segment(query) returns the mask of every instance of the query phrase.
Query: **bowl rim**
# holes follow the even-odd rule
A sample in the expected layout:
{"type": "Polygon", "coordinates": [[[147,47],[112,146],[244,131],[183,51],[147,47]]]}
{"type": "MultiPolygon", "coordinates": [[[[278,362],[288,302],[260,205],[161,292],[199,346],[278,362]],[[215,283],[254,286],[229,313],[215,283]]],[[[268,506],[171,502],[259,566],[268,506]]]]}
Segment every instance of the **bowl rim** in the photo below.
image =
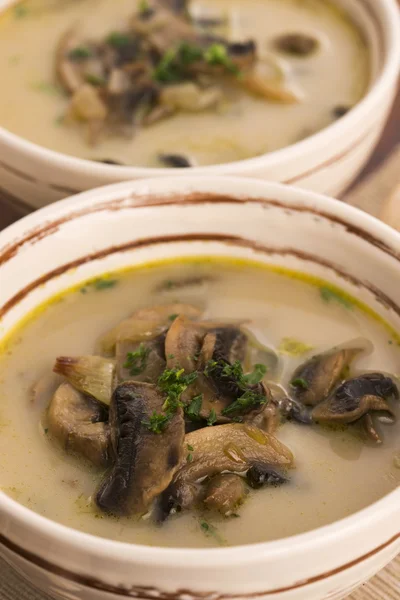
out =
{"type": "MultiPolygon", "coordinates": [[[[234,175],[239,168],[242,175],[261,168],[272,168],[286,161],[295,161],[319,147],[326,147],[337,139],[345,137],[347,130],[352,124],[361,123],[368,118],[381,97],[386,98],[395,84],[400,68],[400,9],[396,0],[380,0],[376,4],[376,15],[379,20],[386,46],[384,63],[381,71],[366,94],[346,115],[314,134],[296,143],[262,155],[237,161],[190,168],[191,175],[211,175],[222,172],[228,175],[234,175]]],[[[104,174],[111,179],[133,179],[177,175],[177,169],[145,167],[130,165],[122,166],[110,165],[76,157],[41,146],[7,130],[0,126],[0,140],[12,147],[16,151],[21,151],[26,155],[33,155],[36,160],[46,161],[51,166],[93,176],[103,180],[104,174]]],[[[365,7],[371,9],[370,0],[356,0],[365,7]]],[[[18,0],[5,0],[6,6],[0,12],[18,0]]]]}
{"type": "MultiPolygon", "coordinates": [[[[201,569],[231,564],[237,566],[254,562],[254,558],[265,560],[293,554],[329,544],[358,531],[371,529],[371,523],[400,514],[400,485],[396,489],[364,508],[332,523],[295,535],[271,541],[228,547],[204,548],[168,547],[152,546],[117,541],[82,532],[47,518],[20,504],[0,490],[0,511],[34,533],[44,535],[55,544],[67,546],[78,551],[83,549],[100,558],[111,557],[119,561],[145,565],[169,567],[179,565],[184,568],[201,569]]],[[[166,177],[116,183],[89,190],[52,204],[30,214],[0,232],[0,247],[8,246],[10,241],[21,239],[21,233],[28,233],[35,229],[36,224],[45,221],[48,225],[50,217],[63,217],[68,214],[85,215],[84,209],[113,201],[121,194],[156,195],[173,195],[179,193],[180,197],[196,192],[227,196],[243,201],[243,209],[253,201],[277,196],[280,203],[292,206],[296,204],[314,209],[324,215],[338,217],[346,225],[357,225],[358,229],[371,235],[371,239],[378,239],[397,251],[397,260],[400,260],[400,234],[389,226],[359,209],[324,195],[283,184],[256,180],[250,181],[244,177],[215,176],[208,178],[188,176],[181,177],[166,177]]],[[[158,210],[164,206],[140,204],[140,208],[147,210],[158,210]]],[[[385,547],[400,537],[400,531],[382,547],[385,547]]],[[[213,204],[218,205],[218,198],[213,204]]]]}

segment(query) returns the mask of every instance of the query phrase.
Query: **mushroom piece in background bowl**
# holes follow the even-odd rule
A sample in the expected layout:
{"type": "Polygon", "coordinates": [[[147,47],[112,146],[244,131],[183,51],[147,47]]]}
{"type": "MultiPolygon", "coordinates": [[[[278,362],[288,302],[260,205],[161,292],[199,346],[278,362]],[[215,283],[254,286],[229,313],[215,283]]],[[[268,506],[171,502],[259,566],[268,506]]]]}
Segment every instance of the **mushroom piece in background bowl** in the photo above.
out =
{"type": "Polygon", "coordinates": [[[166,0],[122,1],[117,6],[101,0],[93,13],[91,1],[58,3],[53,0],[28,0],[16,3],[3,1],[1,59],[8,84],[0,102],[1,187],[33,208],[95,186],[122,180],[184,173],[188,167],[193,175],[234,174],[290,183],[336,196],[351,182],[370,154],[383,127],[395,93],[399,65],[400,29],[396,0],[312,1],[300,4],[292,0],[259,0],[250,4],[207,0],[173,3],[166,0]],[[29,101],[30,112],[23,111],[23,104],[29,101]]]}
{"type": "Polygon", "coordinates": [[[342,598],[388,563],[400,550],[399,400],[397,375],[400,311],[397,300],[400,235],[368,215],[314,193],[248,179],[179,177],[123,183],[87,192],[34,213],[0,233],[0,323],[3,354],[0,358],[3,427],[0,445],[4,457],[0,469],[0,554],[35,585],[57,598],[160,597],[268,597],[274,600],[329,600],[342,598]]]}

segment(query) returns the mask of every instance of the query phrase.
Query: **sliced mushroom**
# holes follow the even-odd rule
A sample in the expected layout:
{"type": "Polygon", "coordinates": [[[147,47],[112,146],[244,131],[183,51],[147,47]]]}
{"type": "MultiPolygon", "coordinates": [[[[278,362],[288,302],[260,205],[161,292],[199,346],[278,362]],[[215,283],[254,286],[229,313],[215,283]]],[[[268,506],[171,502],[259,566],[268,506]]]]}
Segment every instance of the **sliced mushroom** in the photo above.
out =
{"type": "Polygon", "coordinates": [[[205,331],[189,320],[186,316],[180,315],[173,322],[167,334],[165,342],[165,352],[167,359],[167,364],[169,368],[182,368],[189,373],[197,370],[198,366],[198,360],[205,333],[205,331]]]}
{"type": "Polygon", "coordinates": [[[248,92],[256,96],[259,96],[267,100],[289,104],[296,103],[300,101],[299,97],[296,93],[285,86],[281,81],[273,80],[268,80],[257,73],[252,71],[243,75],[238,81],[248,92]]]}
{"type": "Polygon", "coordinates": [[[83,121],[99,121],[101,122],[105,120],[107,115],[107,108],[95,87],[89,84],[83,84],[73,95],[70,102],[69,111],[72,116],[83,121]]]}
{"type": "Polygon", "coordinates": [[[80,63],[71,61],[69,58],[70,53],[80,45],[81,41],[74,30],[68,30],[60,39],[56,52],[56,60],[55,62],[56,74],[60,82],[67,92],[72,93],[76,92],[84,82],[84,79],[80,63]]]}
{"type": "Polygon", "coordinates": [[[116,347],[116,374],[119,382],[132,379],[149,383],[156,383],[166,366],[165,353],[165,334],[161,334],[156,338],[142,342],[133,342],[129,340],[122,340],[117,342],[116,347]]]}
{"type": "Polygon", "coordinates": [[[191,82],[182,83],[165,87],[161,92],[160,99],[161,104],[171,109],[181,110],[191,112],[196,112],[203,111],[216,105],[222,98],[222,91],[217,87],[213,87],[203,90],[197,85],[191,82]]]}
{"type": "Polygon", "coordinates": [[[98,356],[65,357],[63,356],[57,358],[53,369],[55,373],[62,375],[78,390],[93,397],[104,404],[109,405],[111,399],[114,375],[115,371],[115,361],[98,356]]]}
{"type": "Polygon", "coordinates": [[[365,415],[376,412],[381,413],[392,422],[395,420],[395,414],[388,403],[387,399],[394,398],[398,398],[399,395],[397,387],[392,379],[380,373],[369,373],[353,378],[344,382],[323,402],[314,408],[312,412],[312,416],[315,421],[319,423],[342,423],[346,424],[355,422],[365,415]]]}
{"type": "Polygon", "coordinates": [[[136,311],[130,318],[126,319],[121,322],[107,333],[100,340],[101,349],[107,352],[113,351],[117,341],[128,340],[138,342],[153,339],[168,329],[171,324],[171,317],[178,315],[184,315],[191,319],[197,319],[201,314],[201,310],[191,305],[175,303],[171,304],[156,306],[136,311]]]}
{"type": "Polygon", "coordinates": [[[289,449],[274,437],[251,425],[233,424],[228,424],[200,429],[185,436],[185,443],[192,448],[191,453],[191,461],[182,466],[176,474],[171,484],[164,494],[161,500],[162,509],[164,516],[174,511],[189,508],[199,499],[199,484],[203,480],[225,472],[231,473],[244,474],[255,464],[264,464],[270,467],[290,468],[293,464],[293,456],[289,449]]]}
{"type": "Polygon", "coordinates": [[[268,465],[261,463],[253,465],[248,471],[246,476],[248,484],[253,488],[257,489],[267,485],[277,486],[288,482],[289,480],[288,476],[284,473],[268,465]]]}
{"type": "Polygon", "coordinates": [[[50,434],[61,446],[65,451],[81,455],[97,466],[106,466],[110,461],[110,435],[108,423],[108,411],[102,404],[78,391],[68,383],[64,382],[57,389],[50,403],[47,414],[47,423],[50,434]]]}
{"type": "Polygon", "coordinates": [[[110,408],[110,423],[113,445],[116,461],[110,472],[106,476],[96,495],[96,503],[101,510],[107,513],[117,515],[137,515],[147,513],[154,498],[168,487],[183,458],[184,424],[182,410],[178,409],[170,419],[161,433],[155,433],[149,429],[147,424],[154,414],[159,414],[162,410],[164,399],[155,386],[140,382],[129,381],[118,386],[114,392],[110,408]]]}
{"type": "Polygon", "coordinates": [[[220,512],[223,516],[228,517],[245,501],[248,490],[245,480],[241,476],[234,474],[221,474],[212,478],[207,485],[203,502],[208,509],[220,512]]]}
{"type": "Polygon", "coordinates": [[[291,379],[291,385],[293,389],[293,394],[295,399],[306,405],[314,406],[318,404],[328,397],[330,393],[338,382],[343,376],[345,370],[351,362],[362,350],[361,348],[343,348],[332,350],[323,354],[316,355],[296,369],[291,379]]]}
{"type": "Polygon", "coordinates": [[[307,34],[299,33],[292,33],[288,34],[285,34],[277,38],[274,42],[275,48],[280,51],[294,56],[305,57],[314,54],[318,49],[320,45],[319,40],[307,34]]]}
{"type": "Polygon", "coordinates": [[[162,153],[157,156],[159,160],[166,168],[189,168],[193,166],[191,159],[182,154],[176,154],[162,153]]]}

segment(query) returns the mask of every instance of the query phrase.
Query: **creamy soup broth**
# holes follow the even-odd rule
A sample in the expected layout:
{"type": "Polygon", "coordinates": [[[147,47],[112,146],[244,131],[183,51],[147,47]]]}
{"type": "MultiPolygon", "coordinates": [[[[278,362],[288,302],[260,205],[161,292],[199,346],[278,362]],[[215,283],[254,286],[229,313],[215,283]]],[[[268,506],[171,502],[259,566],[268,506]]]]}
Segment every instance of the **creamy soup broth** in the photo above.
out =
{"type": "Polygon", "coordinates": [[[370,69],[368,53],[364,38],[345,13],[334,6],[334,2],[318,0],[194,0],[190,6],[193,15],[226,15],[229,23],[212,31],[232,40],[256,40],[259,57],[266,55],[278,60],[286,75],[288,87],[299,97],[299,102],[287,104],[260,99],[236,89],[230,91],[229,99],[216,108],[197,113],[183,112],[137,131],[131,139],[105,136],[94,148],[88,145],[79,126],[66,123],[64,117],[68,101],[54,75],[54,53],[60,38],[69,28],[77,26],[82,35],[94,38],[103,36],[122,27],[137,5],[134,0],[64,0],[26,0],[3,13],[0,19],[0,69],[3,81],[0,99],[0,125],[12,132],[47,148],[78,157],[96,160],[112,160],[123,164],[160,167],[159,153],[171,152],[190,157],[192,165],[204,165],[240,160],[259,155],[290,145],[325,127],[358,102],[367,91],[370,69]],[[276,50],[272,42],[280,35],[298,32],[313,36],[321,43],[318,51],[308,57],[284,55],[276,50]]]}
{"type": "MultiPolygon", "coordinates": [[[[41,515],[76,529],[120,541],[162,546],[207,547],[220,544],[235,545],[272,540],[299,533],[333,522],[369,505],[400,485],[400,425],[384,426],[384,442],[379,448],[366,443],[356,426],[335,430],[314,425],[308,426],[287,422],[278,428],[275,436],[289,447],[295,458],[295,469],[290,471],[290,482],[279,487],[268,487],[253,491],[238,512],[240,518],[223,518],[208,512],[187,511],[171,517],[161,526],[153,525],[150,519],[116,518],[103,515],[94,509],[90,501],[103,474],[57,448],[49,437],[43,415],[49,400],[46,381],[57,356],[91,354],[100,335],[138,308],[179,301],[192,303],[204,309],[204,318],[229,319],[250,319],[249,329],[259,341],[274,349],[282,361],[283,371],[277,378],[286,384],[294,368],[312,355],[360,337],[372,341],[373,351],[356,359],[351,368],[351,374],[372,369],[397,374],[400,355],[398,339],[384,323],[335,292],[293,276],[271,271],[255,264],[241,264],[218,259],[205,259],[177,264],[166,264],[140,268],[127,274],[111,276],[116,283],[107,287],[90,284],[64,294],[45,307],[15,332],[4,345],[0,362],[0,453],[3,458],[0,464],[0,485],[4,492],[41,515]],[[286,355],[288,338],[295,341],[301,355],[286,355]],[[35,397],[31,391],[39,378],[43,390],[35,397]],[[191,285],[176,288],[172,283],[192,279],[191,285]],[[204,531],[204,518],[210,530],[204,531]]],[[[400,415],[398,400],[394,409],[400,415]]]]}

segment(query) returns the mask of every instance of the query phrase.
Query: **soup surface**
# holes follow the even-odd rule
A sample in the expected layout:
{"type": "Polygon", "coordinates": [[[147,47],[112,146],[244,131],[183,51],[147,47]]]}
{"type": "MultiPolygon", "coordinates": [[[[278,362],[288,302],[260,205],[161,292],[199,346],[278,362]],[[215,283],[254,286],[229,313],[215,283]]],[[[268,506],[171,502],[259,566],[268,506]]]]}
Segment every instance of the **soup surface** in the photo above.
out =
{"type": "MultiPolygon", "coordinates": [[[[243,327],[253,341],[269,371],[261,370],[261,377],[276,399],[279,395],[278,381],[294,399],[312,390],[309,369],[303,367],[314,356],[332,356],[332,348],[364,348],[339,375],[348,379],[372,370],[386,374],[398,372],[400,350],[397,336],[383,323],[352,300],[320,282],[311,283],[299,275],[272,271],[256,263],[240,263],[223,259],[204,258],[177,263],[155,264],[90,282],[60,296],[37,313],[4,342],[0,364],[0,455],[0,484],[3,491],[31,509],[65,525],[106,538],[149,545],[194,547],[244,544],[281,538],[333,522],[367,506],[400,485],[400,430],[393,417],[400,416],[399,401],[382,392],[377,413],[369,411],[382,442],[378,445],[367,439],[359,422],[335,426],[297,422],[295,411],[290,421],[283,417],[274,434],[294,455],[294,466],[285,472],[282,480],[269,480],[272,485],[247,490],[244,505],[224,515],[204,507],[169,516],[162,525],[156,525],[151,517],[111,517],[93,506],[97,489],[104,476],[104,469],[95,468],[77,456],[68,454],[56,444],[49,427],[48,404],[61,377],[50,373],[57,357],[89,355],[99,351],[99,339],[107,332],[138,309],[180,302],[193,305],[202,311],[201,319],[243,327]]],[[[202,432],[209,436],[225,427],[245,427],[246,414],[234,412],[236,425],[219,425],[210,416],[192,436],[202,432]]],[[[186,439],[183,463],[196,465],[198,455],[204,448],[193,448],[186,439]]],[[[344,412],[355,409],[351,394],[345,398],[344,412]]],[[[180,318],[172,314],[168,328],[176,327],[180,318]]],[[[303,408],[302,421],[306,410],[321,411],[321,406],[303,408]]],[[[161,445],[165,433],[152,434],[161,445]]],[[[58,365],[69,363],[64,358],[57,361],[58,365]]],[[[390,388],[394,380],[386,378],[390,388]]]]}
{"type": "MultiPolygon", "coordinates": [[[[116,32],[124,31],[133,12],[143,7],[143,3],[127,0],[24,0],[0,16],[0,69],[3,79],[0,101],[0,125],[14,133],[45,147],[82,158],[111,161],[121,164],[156,167],[206,165],[245,159],[290,145],[325,127],[344,114],[360,100],[367,89],[370,69],[368,52],[362,35],[345,14],[327,0],[197,0],[190,3],[191,16],[202,26],[201,35],[243,44],[235,49],[252,48],[262,73],[261,90],[248,82],[246,72],[221,59],[221,43],[214,43],[207,60],[223,69],[209,81],[204,75],[196,80],[204,91],[192,101],[190,94],[182,105],[181,96],[167,100],[167,117],[159,121],[160,113],[147,120],[142,114],[125,112],[123,127],[104,132],[99,123],[103,115],[97,101],[91,121],[85,111],[75,109],[71,119],[70,100],[55,74],[55,56],[61,37],[73,28],[83,40],[105,40],[111,34],[111,42],[120,48],[125,38],[116,32]],[[294,33],[317,42],[315,51],[294,52],[290,45],[284,49],[276,43],[281,39],[294,33]],[[171,154],[179,160],[167,158],[171,154]]],[[[103,76],[91,74],[85,81],[93,93],[105,96],[103,76]]],[[[86,46],[73,49],[71,61],[85,61],[86,46]]],[[[162,87],[177,87],[171,72],[161,81],[162,87]]],[[[168,49],[161,59],[171,60],[168,49]]]]}

